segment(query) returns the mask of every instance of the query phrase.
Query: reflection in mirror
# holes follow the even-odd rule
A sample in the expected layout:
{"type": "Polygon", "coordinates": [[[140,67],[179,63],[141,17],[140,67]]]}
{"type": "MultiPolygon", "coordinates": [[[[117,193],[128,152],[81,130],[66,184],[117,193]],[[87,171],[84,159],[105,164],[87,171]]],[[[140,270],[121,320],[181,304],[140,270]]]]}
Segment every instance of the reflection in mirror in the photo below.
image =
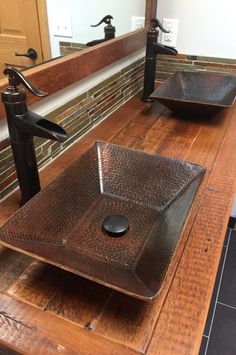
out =
{"type": "MultiPolygon", "coordinates": [[[[35,86],[46,92],[50,95],[73,84],[86,77],[112,64],[121,59],[133,54],[137,51],[145,47],[146,39],[146,28],[143,28],[118,37],[110,41],[107,41],[97,46],[91,47],[87,50],[82,51],[75,54],[62,57],[35,67],[26,70],[24,74],[35,86]]],[[[146,0],[145,7],[145,24],[150,24],[150,19],[156,16],[156,10],[157,0],[146,0]]],[[[46,0],[35,0],[38,5],[38,12],[41,13],[42,8],[46,7],[46,0]]],[[[7,79],[5,78],[0,81],[0,89],[3,89],[7,83],[7,79]]],[[[34,96],[29,96],[29,103],[31,104],[39,99],[34,96]]],[[[4,119],[4,113],[1,104],[0,107],[0,119],[4,119]]],[[[46,33],[47,22],[41,28],[41,33],[46,33]]],[[[9,0],[10,1],[19,1],[19,4],[22,6],[24,0],[9,0]]],[[[25,0],[29,5],[29,0],[25,0]]]]}
{"type": "Polygon", "coordinates": [[[33,1],[25,0],[2,0],[0,3],[0,78],[3,77],[2,73],[4,68],[10,65],[20,70],[42,62],[51,58],[50,47],[48,35],[47,17],[46,8],[46,0],[37,0],[33,1]]]}
{"type": "Polygon", "coordinates": [[[103,17],[110,14],[113,18],[110,23],[116,28],[115,37],[128,33],[132,30],[138,29],[144,22],[145,16],[146,0],[122,0],[118,1],[104,0],[86,0],[86,7],[83,0],[47,0],[48,19],[51,48],[53,57],[57,57],[61,55],[68,54],[75,52],[81,49],[86,48],[85,43],[96,40],[104,39],[104,28],[107,24],[103,23],[96,27],[91,27],[91,25],[97,25],[103,17]],[[136,19],[136,17],[141,17],[141,19],[136,19]]]}
{"type": "Polygon", "coordinates": [[[20,70],[34,66],[41,63],[65,54],[69,54],[85,47],[86,42],[97,39],[103,39],[105,23],[95,28],[90,26],[97,23],[106,15],[110,14],[113,16],[112,25],[116,27],[116,37],[131,31],[132,20],[134,16],[139,17],[133,25],[133,29],[137,29],[144,21],[146,5],[146,0],[131,0],[127,2],[125,0],[117,1],[103,0],[99,1],[93,0],[86,0],[86,7],[81,0],[2,0],[0,3],[0,78],[3,78],[2,72],[5,67],[10,65],[20,70]],[[61,42],[67,45],[60,48],[59,42],[61,42]],[[75,43],[75,48],[70,44],[75,43]],[[34,52],[34,56],[29,55],[34,52]]]}

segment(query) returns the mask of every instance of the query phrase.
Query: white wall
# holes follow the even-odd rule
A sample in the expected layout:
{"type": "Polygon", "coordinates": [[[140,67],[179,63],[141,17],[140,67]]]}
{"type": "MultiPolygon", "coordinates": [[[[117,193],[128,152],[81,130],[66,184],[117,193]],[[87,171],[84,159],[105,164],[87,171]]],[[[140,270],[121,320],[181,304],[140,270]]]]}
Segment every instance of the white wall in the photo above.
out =
{"type": "Polygon", "coordinates": [[[47,6],[49,26],[50,38],[52,53],[53,57],[60,56],[58,41],[64,41],[86,43],[92,40],[104,38],[104,31],[105,23],[101,24],[99,27],[95,28],[90,27],[90,25],[95,25],[106,15],[112,15],[114,19],[112,23],[116,28],[116,37],[131,31],[131,16],[145,16],[145,8],[146,0],[68,0],[47,0],[47,6]],[[53,30],[57,15],[62,11],[70,11],[72,22],[72,31],[73,37],[58,37],[53,35],[53,30]]]}
{"type": "Polygon", "coordinates": [[[158,19],[162,20],[163,17],[172,18],[178,18],[180,21],[176,48],[180,53],[228,58],[236,59],[236,0],[158,0],[157,15],[158,19]]]}

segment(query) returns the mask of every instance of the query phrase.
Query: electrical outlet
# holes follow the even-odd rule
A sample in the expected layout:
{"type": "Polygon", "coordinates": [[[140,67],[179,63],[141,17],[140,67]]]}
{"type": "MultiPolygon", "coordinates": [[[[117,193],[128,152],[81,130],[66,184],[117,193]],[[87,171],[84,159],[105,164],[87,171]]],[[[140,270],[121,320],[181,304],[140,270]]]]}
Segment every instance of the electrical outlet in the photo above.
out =
{"type": "Polygon", "coordinates": [[[72,31],[71,16],[70,12],[66,11],[62,11],[64,12],[56,12],[55,15],[54,26],[53,30],[53,34],[54,36],[67,37],[72,37],[72,31]]]}
{"type": "Polygon", "coordinates": [[[131,31],[134,31],[144,27],[145,23],[145,17],[132,16],[131,19],[131,31]]]}
{"type": "Polygon", "coordinates": [[[178,29],[179,23],[179,19],[175,19],[163,18],[162,23],[164,28],[170,32],[168,33],[166,33],[162,32],[161,37],[161,44],[166,45],[173,47],[175,47],[176,46],[178,29]]]}

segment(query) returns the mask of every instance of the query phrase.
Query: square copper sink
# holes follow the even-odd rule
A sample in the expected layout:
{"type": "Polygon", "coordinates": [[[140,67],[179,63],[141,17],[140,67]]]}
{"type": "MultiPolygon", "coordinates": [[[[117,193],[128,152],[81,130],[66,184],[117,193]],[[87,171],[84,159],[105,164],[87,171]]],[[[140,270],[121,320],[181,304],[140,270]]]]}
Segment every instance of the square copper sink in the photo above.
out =
{"type": "Polygon", "coordinates": [[[232,105],[235,99],[236,93],[236,76],[230,75],[224,75],[215,73],[178,71],[164,82],[151,96],[151,98],[155,99],[173,111],[178,114],[190,114],[194,116],[203,117],[209,117],[232,105]]]}
{"type": "Polygon", "coordinates": [[[180,235],[181,229],[205,170],[202,166],[155,155],[98,141],[59,176],[18,211],[0,230],[0,240],[7,246],[87,278],[138,298],[148,300],[156,296],[160,290],[180,235]]]}

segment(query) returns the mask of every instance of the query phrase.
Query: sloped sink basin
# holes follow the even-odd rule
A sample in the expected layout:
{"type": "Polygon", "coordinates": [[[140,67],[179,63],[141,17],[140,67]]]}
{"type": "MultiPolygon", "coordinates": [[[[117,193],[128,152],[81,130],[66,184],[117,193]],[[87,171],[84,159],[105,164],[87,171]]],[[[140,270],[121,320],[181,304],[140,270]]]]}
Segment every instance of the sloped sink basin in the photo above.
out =
{"type": "Polygon", "coordinates": [[[178,71],[164,82],[151,96],[151,98],[156,99],[168,108],[178,114],[189,114],[193,116],[204,117],[209,117],[232,105],[235,99],[236,93],[236,76],[230,75],[225,75],[213,73],[201,72],[192,72],[178,71]]]}
{"type": "Polygon", "coordinates": [[[0,230],[0,240],[9,247],[18,250],[92,280],[136,297],[146,300],[151,299],[159,293],[180,235],[181,229],[205,170],[201,166],[138,151],[102,142],[97,142],[50,184],[19,210],[0,230]]]}

